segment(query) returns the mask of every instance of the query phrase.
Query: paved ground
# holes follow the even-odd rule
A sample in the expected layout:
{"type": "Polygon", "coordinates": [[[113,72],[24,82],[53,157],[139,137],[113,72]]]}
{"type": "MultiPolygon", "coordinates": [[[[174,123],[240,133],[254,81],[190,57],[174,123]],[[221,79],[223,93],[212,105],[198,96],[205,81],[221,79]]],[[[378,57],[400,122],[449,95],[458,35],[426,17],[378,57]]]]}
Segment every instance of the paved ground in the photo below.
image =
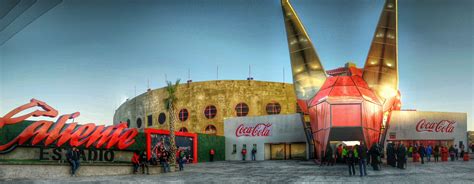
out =
{"type": "MultiPolygon", "coordinates": [[[[367,177],[349,176],[346,165],[338,165],[330,167],[325,166],[321,167],[316,165],[310,161],[261,161],[253,162],[249,161],[245,162],[235,161],[231,162],[223,161],[222,162],[202,163],[186,166],[185,171],[155,175],[133,175],[101,177],[82,177],[58,179],[18,180],[0,180],[0,183],[105,183],[201,183],[309,183],[417,183],[474,183],[474,161],[466,162],[461,161],[451,162],[427,163],[423,165],[419,163],[409,163],[407,170],[401,170],[387,166],[383,167],[382,171],[374,171],[369,167],[367,177]]],[[[358,170],[356,167],[356,172],[358,175],[358,170]]]]}

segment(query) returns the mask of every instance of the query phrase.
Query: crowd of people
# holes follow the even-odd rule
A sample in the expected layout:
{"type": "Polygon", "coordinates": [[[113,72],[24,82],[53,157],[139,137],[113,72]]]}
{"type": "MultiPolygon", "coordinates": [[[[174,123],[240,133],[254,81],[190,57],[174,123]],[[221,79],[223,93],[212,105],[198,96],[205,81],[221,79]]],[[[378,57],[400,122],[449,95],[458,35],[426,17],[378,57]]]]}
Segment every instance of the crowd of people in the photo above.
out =
{"type": "Polygon", "coordinates": [[[367,176],[367,171],[366,167],[369,163],[374,170],[380,170],[382,151],[381,147],[375,143],[374,143],[369,150],[362,142],[361,145],[356,145],[351,147],[340,145],[336,146],[336,151],[334,154],[332,147],[328,145],[320,166],[327,165],[327,166],[331,165],[332,166],[336,163],[347,163],[349,170],[349,175],[351,176],[355,175],[355,165],[359,165],[359,170],[360,176],[367,176]]]}
{"type": "MultiPolygon", "coordinates": [[[[457,145],[451,145],[450,147],[435,145],[437,146],[419,144],[411,145],[407,147],[402,143],[388,143],[386,150],[386,160],[388,165],[402,169],[406,169],[408,157],[412,157],[414,162],[420,162],[424,165],[426,157],[426,161],[431,162],[432,158],[434,162],[438,162],[440,157],[447,159],[449,154],[452,162],[461,158],[463,158],[464,154],[468,154],[462,145],[458,149],[457,145]]],[[[361,145],[349,146],[344,146],[341,144],[337,146],[334,152],[331,145],[328,144],[326,152],[322,157],[320,166],[326,165],[331,166],[337,163],[344,163],[348,165],[349,171],[349,175],[351,176],[355,175],[355,165],[359,165],[359,172],[361,177],[367,175],[366,167],[369,163],[375,171],[380,170],[381,169],[382,159],[381,159],[384,155],[383,148],[378,143],[374,143],[368,150],[362,141],[361,145]]],[[[474,153],[474,145],[470,145],[472,150],[474,153]]]]}
{"type": "MultiPolygon", "coordinates": [[[[143,152],[136,151],[132,157],[133,171],[134,174],[137,174],[140,167],[142,168],[142,174],[145,174],[145,169],[147,174],[149,174],[149,165],[156,165],[160,164],[163,169],[163,173],[170,172],[170,154],[171,154],[170,150],[165,148],[164,144],[160,144],[152,150],[152,154],[150,159],[148,159],[146,151],[141,151],[143,152]]],[[[179,170],[182,171],[184,170],[184,163],[192,163],[192,159],[191,154],[177,146],[176,157],[176,162],[179,166],[179,170]]]]}

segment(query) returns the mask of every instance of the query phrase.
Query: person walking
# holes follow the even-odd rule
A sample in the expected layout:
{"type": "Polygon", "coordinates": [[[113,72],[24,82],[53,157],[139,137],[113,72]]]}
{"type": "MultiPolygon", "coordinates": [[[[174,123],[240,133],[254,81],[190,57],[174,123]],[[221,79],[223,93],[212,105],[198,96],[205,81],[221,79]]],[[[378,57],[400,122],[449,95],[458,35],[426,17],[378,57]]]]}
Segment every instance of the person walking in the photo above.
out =
{"type": "Polygon", "coordinates": [[[342,144],[339,144],[337,148],[336,149],[336,155],[335,157],[336,163],[342,162],[342,152],[343,148],[342,144]]]}
{"type": "Polygon", "coordinates": [[[395,154],[394,147],[393,143],[389,143],[387,146],[387,151],[386,149],[387,155],[387,164],[393,167],[397,166],[396,165],[396,158],[395,154]]]}
{"type": "Polygon", "coordinates": [[[436,145],[434,149],[434,155],[433,153],[434,157],[434,161],[437,162],[439,161],[440,152],[440,148],[439,145],[436,145]]]}
{"type": "Polygon", "coordinates": [[[177,156],[178,161],[177,159],[179,166],[179,170],[182,171],[184,170],[184,160],[185,154],[184,150],[180,150],[178,146],[178,158],[177,156]]]}
{"type": "Polygon", "coordinates": [[[358,162],[358,157],[359,159],[358,153],[358,149],[359,145],[357,144],[353,147],[354,157],[354,163],[357,164],[358,162]]]}
{"type": "Polygon", "coordinates": [[[211,147],[209,154],[210,152],[210,162],[213,162],[213,159],[215,154],[215,150],[212,148],[211,147]]]}
{"type": "Polygon", "coordinates": [[[424,164],[424,158],[426,155],[426,150],[424,146],[422,145],[424,144],[420,144],[420,146],[418,150],[419,156],[420,154],[421,164],[424,164]]]}
{"type": "Polygon", "coordinates": [[[432,145],[428,145],[428,147],[426,149],[426,153],[427,161],[430,162],[431,161],[431,157],[433,152],[433,150],[431,146],[432,145]]]}
{"type": "Polygon", "coordinates": [[[167,151],[163,151],[165,152],[162,152],[161,156],[159,157],[160,163],[161,164],[163,168],[163,172],[166,173],[166,172],[170,172],[170,170],[168,162],[168,155],[167,151]]]}
{"type": "Polygon", "coordinates": [[[397,151],[397,164],[398,168],[403,169],[405,169],[405,166],[407,158],[406,159],[407,152],[406,147],[402,144],[404,143],[400,143],[400,145],[397,151]]]}
{"type": "Polygon", "coordinates": [[[251,152],[251,156],[253,161],[257,160],[256,159],[256,155],[257,151],[255,147],[254,147],[251,152]]]}
{"type": "Polygon", "coordinates": [[[379,162],[381,153],[380,154],[379,148],[377,143],[373,143],[369,151],[369,154],[371,158],[371,164],[373,168],[373,170],[377,170],[376,171],[380,170],[379,166],[379,162]]]}
{"type": "Polygon", "coordinates": [[[452,162],[453,161],[455,160],[455,150],[453,146],[451,145],[448,150],[449,152],[449,154],[452,162]]]}
{"type": "Polygon", "coordinates": [[[355,165],[354,167],[355,162],[354,151],[352,149],[347,152],[347,157],[345,159],[347,164],[349,168],[349,172],[350,176],[356,175],[355,174],[355,165]]]}
{"type": "Polygon", "coordinates": [[[139,166],[140,166],[140,162],[139,158],[140,160],[139,152],[137,151],[135,151],[132,157],[131,161],[133,165],[133,174],[137,174],[139,166]]]}
{"type": "Polygon", "coordinates": [[[413,147],[410,143],[408,149],[408,157],[412,157],[413,155],[413,147]]]}
{"type": "Polygon", "coordinates": [[[139,159],[142,170],[142,174],[145,174],[145,167],[146,169],[146,173],[148,176],[149,172],[148,160],[146,151],[143,151],[140,156],[140,159],[139,159]]]}
{"type": "Polygon", "coordinates": [[[345,158],[347,155],[348,151],[346,146],[343,146],[342,152],[341,157],[342,155],[342,162],[345,163],[345,158]]]}
{"type": "Polygon", "coordinates": [[[326,150],[325,157],[324,159],[328,167],[329,165],[333,166],[334,164],[333,155],[333,151],[331,146],[329,145],[331,144],[328,144],[326,150]]]}
{"type": "Polygon", "coordinates": [[[459,154],[458,156],[459,152],[457,145],[455,145],[454,150],[455,155],[455,159],[458,160],[459,156],[458,158],[459,154]]]}
{"type": "Polygon", "coordinates": [[[75,177],[76,176],[76,172],[80,166],[80,160],[79,162],[80,156],[80,152],[75,146],[68,150],[67,154],[66,152],[66,157],[69,163],[70,163],[71,169],[71,176],[75,177]]]}
{"type": "Polygon", "coordinates": [[[361,145],[358,148],[359,162],[359,166],[360,176],[367,176],[366,168],[367,162],[367,148],[365,146],[363,141],[361,141],[361,145]]]}

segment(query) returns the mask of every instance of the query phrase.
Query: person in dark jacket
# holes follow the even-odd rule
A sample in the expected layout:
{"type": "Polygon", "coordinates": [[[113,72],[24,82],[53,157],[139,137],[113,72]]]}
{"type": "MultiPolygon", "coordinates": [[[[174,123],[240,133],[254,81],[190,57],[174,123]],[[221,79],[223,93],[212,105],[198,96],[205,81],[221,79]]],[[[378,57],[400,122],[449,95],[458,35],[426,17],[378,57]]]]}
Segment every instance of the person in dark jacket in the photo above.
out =
{"type": "Polygon", "coordinates": [[[166,172],[170,172],[169,164],[168,161],[168,157],[169,153],[167,151],[163,151],[160,157],[159,158],[160,164],[161,164],[163,168],[163,172],[166,173],[166,172]]]}
{"type": "Polygon", "coordinates": [[[454,150],[456,160],[458,160],[459,156],[459,151],[457,145],[455,145],[454,150]]]}
{"type": "Polygon", "coordinates": [[[333,151],[331,146],[330,145],[329,143],[326,150],[326,160],[328,167],[330,163],[332,167],[334,164],[333,155],[333,151]]]}
{"type": "Polygon", "coordinates": [[[439,160],[440,153],[440,149],[439,145],[436,145],[434,148],[433,153],[435,163],[436,162],[440,161],[439,160]]]}
{"type": "Polygon", "coordinates": [[[396,157],[394,145],[393,143],[389,143],[387,146],[387,164],[393,167],[396,167],[396,157]]]}
{"type": "Polygon", "coordinates": [[[253,161],[257,160],[256,159],[256,155],[257,151],[255,147],[251,150],[251,156],[253,161]]]}
{"type": "Polygon", "coordinates": [[[367,174],[366,168],[367,162],[367,148],[365,146],[363,141],[361,141],[361,145],[358,147],[359,163],[360,176],[366,176],[367,174]]]}
{"type": "Polygon", "coordinates": [[[424,158],[426,155],[426,150],[423,144],[421,144],[418,150],[419,156],[420,154],[421,164],[424,164],[424,158]]]}
{"type": "Polygon", "coordinates": [[[455,148],[451,145],[449,148],[449,152],[451,159],[451,161],[454,161],[455,159],[455,148]]]}
{"type": "Polygon", "coordinates": [[[355,166],[354,168],[355,162],[354,152],[351,148],[351,150],[349,150],[347,154],[346,159],[345,159],[347,164],[349,168],[349,172],[350,176],[355,175],[355,166]]]}
{"type": "Polygon", "coordinates": [[[80,151],[75,147],[73,147],[67,151],[66,156],[67,159],[71,166],[71,176],[75,177],[76,176],[76,172],[77,170],[80,166],[80,160],[79,162],[80,156],[80,151]]]}
{"type": "Polygon", "coordinates": [[[407,151],[405,146],[401,143],[400,143],[397,153],[397,167],[401,169],[405,169],[406,159],[407,161],[406,157],[407,153],[406,153],[407,151]]]}
{"type": "Polygon", "coordinates": [[[146,169],[146,174],[149,174],[149,172],[148,160],[147,156],[146,151],[143,151],[140,156],[140,163],[142,170],[142,174],[145,174],[145,167],[146,169]]]}
{"type": "Polygon", "coordinates": [[[374,170],[378,171],[379,170],[380,170],[379,166],[380,158],[381,154],[380,149],[378,145],[378,143],[374,143],[371,147],[369,152],[371,157],[371,164],[374,170]]]}

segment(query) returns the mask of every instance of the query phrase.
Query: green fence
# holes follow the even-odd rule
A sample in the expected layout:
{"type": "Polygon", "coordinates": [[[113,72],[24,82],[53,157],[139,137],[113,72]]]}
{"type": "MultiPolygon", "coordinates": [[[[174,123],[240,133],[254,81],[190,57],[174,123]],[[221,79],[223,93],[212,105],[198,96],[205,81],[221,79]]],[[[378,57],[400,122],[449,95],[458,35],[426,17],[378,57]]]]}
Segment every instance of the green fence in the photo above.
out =
{"type": "Polygon", "coordinates": [[[225,140],[224,136],[219,136],[204,134],[198,134],[198,162],[209,162],[210,160],[210,150],[213,149],[215,150],[214,161],[221,161],[225,160],[225,140]]]}

